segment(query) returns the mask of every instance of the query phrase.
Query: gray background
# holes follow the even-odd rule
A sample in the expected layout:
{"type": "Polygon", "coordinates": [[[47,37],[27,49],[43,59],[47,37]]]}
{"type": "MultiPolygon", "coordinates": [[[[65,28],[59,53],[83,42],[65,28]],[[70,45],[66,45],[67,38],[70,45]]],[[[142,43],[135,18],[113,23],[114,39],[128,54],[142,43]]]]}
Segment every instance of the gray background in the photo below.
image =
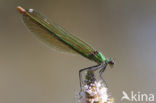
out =
{"type": "MultiPolygon", "coordinates": [[[[122,95],[122,91],[125,90],[129,95],[131,91],[145,93],[151,93],[156,94],[156,90],[155,88],[156,84],[155,80],[156,66],[155,62],[156,58],[156,0],[17,0],[0,0],[0,73],[0,103],[76,103],[75,97],[79,90],[79,84],[78,73],[79,69],[94,65],[96,64],[80,56],[73,56],[69,54],[62,54],[51,50],[43,45],[36,39],[32,35],[25,27],[21,21],[21,18],[19,14],[16,10],[16,6],[20,5],[26,8],[33,8],[42,12],[48,17],[65,28],[72,33],[76,35],[89,43],[98,50],[102,52],[106,57],[113,57],[116,64],[114,68],[112,69],[108,67],[104,74],[104,77],[107,82],[112,95],[115,99],[116,103],[122,103],[120,99],[122,95]]],[[[125,101],[123,103],[130,103],[125,101]]]]}

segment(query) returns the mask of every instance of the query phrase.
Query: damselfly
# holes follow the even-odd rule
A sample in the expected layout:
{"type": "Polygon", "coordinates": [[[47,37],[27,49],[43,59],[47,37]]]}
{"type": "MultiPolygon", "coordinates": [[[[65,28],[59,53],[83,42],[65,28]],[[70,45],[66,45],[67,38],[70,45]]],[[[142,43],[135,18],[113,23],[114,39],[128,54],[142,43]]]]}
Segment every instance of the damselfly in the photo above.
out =
{"type": "Polygon", "coordinates": [[[115,63],[110,59],[106,59],[102,53],[97,51],[91,46],[87,43],[83,41],[77,37],[68,32],[58,25],[53,22],[49,20],[38,12],[32,9],[29,9],[27,10],[19,6],[17,8],[20,13],[22,14],[23,20],[26,25],[30,31],[34,33],[36,37],[38,37],[41,41],[45,43],[49,46],[56,49],[57,50],[62,51],[66,51],[74,53],[77,53],[88,59],[93,61],[97,63],[97,65],[95,66],[90,67],[82,69],[79,72],[80,84],[81,86],[81,72],[85,70],[93,71],[101,68],[100,72],[99,72],[102,79],[102,74],[104,71],[107,65],[108,64],[112,65],[115,63]]]}

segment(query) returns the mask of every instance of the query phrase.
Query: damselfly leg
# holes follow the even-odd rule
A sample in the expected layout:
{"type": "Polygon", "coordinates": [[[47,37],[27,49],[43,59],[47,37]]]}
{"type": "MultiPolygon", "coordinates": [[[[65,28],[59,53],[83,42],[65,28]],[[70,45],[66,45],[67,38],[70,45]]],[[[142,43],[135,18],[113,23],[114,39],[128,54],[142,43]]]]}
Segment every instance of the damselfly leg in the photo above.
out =
{"type": "Polygon", "coordinates": [[[99,72],[100,78],[104,81],[105,85],[106,83],[102,77],[102,73],[103,73],[107,65],[107,63],[102,64],[104,63],[100,64],[86,68],[80,70],[79,73],[80,86],[81,90],[82,90],[81,86],[82,87],[83,80],[82,79],[82,72],[85,71],[89,72],[93,72],[99,69],[101,69],[99,72]]]}
{"type": "Polygon", "coordinates": [[[103,78],[102,75],[104,72],[107,66],[107,64],[106,62],[103,66],[103,67],[99,72],[100,77],[103,81],[104,82],[106,87],[107,87],[107,83],[106,82],[103,78]]]}

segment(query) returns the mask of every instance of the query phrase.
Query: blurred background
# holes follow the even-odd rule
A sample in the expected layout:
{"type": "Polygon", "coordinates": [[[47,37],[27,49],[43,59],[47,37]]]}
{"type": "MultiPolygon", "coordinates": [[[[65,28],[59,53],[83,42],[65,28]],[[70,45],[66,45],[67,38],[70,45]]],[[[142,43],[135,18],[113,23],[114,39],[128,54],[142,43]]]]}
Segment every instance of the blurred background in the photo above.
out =
{"type": "MultiPolygon", "coordinates": [[[[43,13],[58,24],[62,26],[67,30],[91,44],[95,48],[103,53],[107,57],[112,57],[115,61],[115,65],[112,69],[108,67],[103,76],[106,81],[112,95],[115,99],[115,103],[121,103],[122,91],[126,91],[130,95],[130,91],[145,93],[151,93],[156,94],[156,80],[155,82],[156,74],[156,34],[156,0],[0,0],[0,52],[0,103],[77,103],[76,96],[79,91],[79,82],[78,71],[83,68],[94,65],[94,63],[80,56],[75,56],[68,54],[63,54],[53,51],[48,48],[35,38],[32,35],[23,24],[21,17],[15,8],[19,5],[23,6],[25,8],[33,8],[43,13]]],[[[127,101],[123,101],[123,103],[130,103],[127,101]]]]}

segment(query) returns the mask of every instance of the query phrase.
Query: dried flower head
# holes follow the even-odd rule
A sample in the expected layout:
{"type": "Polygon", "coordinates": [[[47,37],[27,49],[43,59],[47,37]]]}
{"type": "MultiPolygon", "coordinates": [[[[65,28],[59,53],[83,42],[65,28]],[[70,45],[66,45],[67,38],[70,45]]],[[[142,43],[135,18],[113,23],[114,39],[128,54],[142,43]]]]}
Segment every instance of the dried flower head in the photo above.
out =
{"type": "Polygon", "coordinates": [[[108,89],[107,88],[104,84],[102,80],[97,80],[95,77],[93,72],[88,72],[86,76],[85,83],[81,88],[82,89],[80,93],[79,92],[79,97],[80,103],[113,103],[113,100],[108,93],[108,89]]]}

